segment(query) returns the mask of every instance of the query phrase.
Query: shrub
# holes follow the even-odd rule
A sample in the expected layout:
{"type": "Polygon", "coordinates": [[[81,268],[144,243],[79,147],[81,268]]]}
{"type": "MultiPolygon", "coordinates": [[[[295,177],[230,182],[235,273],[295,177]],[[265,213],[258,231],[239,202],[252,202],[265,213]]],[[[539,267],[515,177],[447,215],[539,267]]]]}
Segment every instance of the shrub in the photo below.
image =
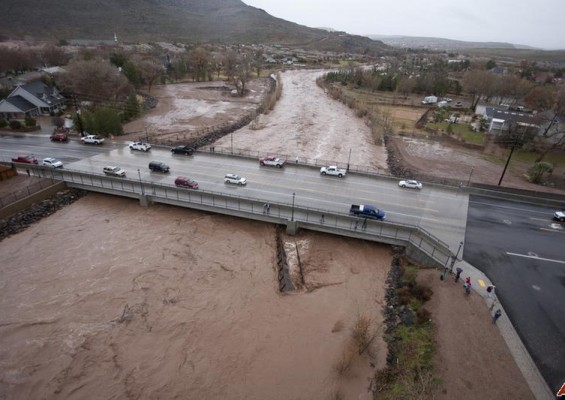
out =
{"type": "Polygon", "coordinates": [[[34,118],[30,117],[26,117],[25,120],[25,126],[28,127],[32,127],[36,126],[37,122],[38,121],[34,118]]]}
{"type": "Polygon", "coordinates": [[[16,130],[17,130],[21,129],[22,125],[20,121],[15,120],[11,120],[9,124],[10,128],[16,130]]]}
{"type": "Polygon", "coordinates": [[[5,120],[7,119],[1,118],[0,119],[0,128],[3,128],[7,126],[8,124],[9,123],[5,120]]]}

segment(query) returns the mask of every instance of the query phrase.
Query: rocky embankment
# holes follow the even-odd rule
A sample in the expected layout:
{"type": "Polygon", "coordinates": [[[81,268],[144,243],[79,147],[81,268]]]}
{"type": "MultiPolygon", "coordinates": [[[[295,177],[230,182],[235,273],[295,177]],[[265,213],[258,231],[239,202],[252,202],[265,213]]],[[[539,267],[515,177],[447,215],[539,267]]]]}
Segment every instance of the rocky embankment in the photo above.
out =
{"type": "Polygon", "coordinates": [[[6,219],[0,220],[0,241],[8,237],[24,230],[34,223],[54,213],[61,208],[74,202],[87,194],[87,191],[76,189],[69,189],[57,193],[54,195],[33,205],[27,209],[20,212],[6,219]]]}

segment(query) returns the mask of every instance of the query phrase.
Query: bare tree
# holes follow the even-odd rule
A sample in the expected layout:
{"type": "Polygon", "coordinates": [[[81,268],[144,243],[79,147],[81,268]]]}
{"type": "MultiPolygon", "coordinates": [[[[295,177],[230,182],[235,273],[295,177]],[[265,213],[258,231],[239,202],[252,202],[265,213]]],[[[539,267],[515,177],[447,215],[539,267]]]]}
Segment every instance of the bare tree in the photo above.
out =
{"type": "Polygon", "coordinates": [[[147,58],[138,59],[135,63],[137,68],[140,73],[142,81],[148,86],[148,92],[150,93],[152,86],[159,77],[165,72],[165,68],[163,63],[152,57],[145,57],[147,58]]]}
{"type": "Polygon", "coordinates": [[[132,88],[126,77],[120,73],[118,69],[107,61],[98,58],[89,61],[81,60],[73,62],[68,66],[66,73],[62,75],[57,83],[63,90],[71,92],[84,99],[102,103],[117,101],[122,101],[126,99],[132,88]]]}
{"type": "Polygon", "coordinates": [[[66,65],[69,61],[71,57],[62,48],[54,46],[49,46],[41,51],[39,56],[42,63],[48,66],[55,66],[66,65]]]}
{"type": "Polygon", "coordinates": [[[253,68],[250,56],[244,53],[238,57],[235,71],[234,82],[237,91],[240,97],[245,95],[246,85],[251,78],[253,68]]]}
{"type": "Polygon", "coordinates": [[[192,74],[193,80],[198,81],[206,81],[211,74],[210,55],[208,51],[200,47],[190,51],[188,55],[188,62],[190,66],[190,70],[192,74]]]}
{"type": "Polygon", "coordinates": [[[479,70],[471,70],[466,73],[463,79],[463,87],[466,92],[470,93],[473,97],[471,107],[473,110],[477,105],[481,98],[489,93],[489,88],[492,84],[493,80],[493,75],[485,71],[479,70]]]}
{"type": "Polygon", "coordinates": [[[238,61],[238,55],[235,51],[231,50],[226,54],[224,55],[222,63],[224,70],[226,76],[230,82],[234,82],[236,73],[236,69],[238,61]]]}

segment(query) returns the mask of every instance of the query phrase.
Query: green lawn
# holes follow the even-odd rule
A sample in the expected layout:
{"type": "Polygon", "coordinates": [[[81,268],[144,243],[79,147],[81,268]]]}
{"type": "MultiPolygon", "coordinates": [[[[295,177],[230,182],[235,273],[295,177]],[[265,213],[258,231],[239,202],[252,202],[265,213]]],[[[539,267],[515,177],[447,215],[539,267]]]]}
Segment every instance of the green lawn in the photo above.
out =
{"type": "MultiPolygon", "coordinates": [[[[481,132],[475,132],[471,130],[467,124],[451,124],[451,128],[454,135],[455,135],[466,142],[476,144],[484,144],[485,140],[485,134],[481,132]]],[[[432,129],[447,131],[449,123],[444,122],[438,123],[429,123],[425,126],[432,129]]]]}

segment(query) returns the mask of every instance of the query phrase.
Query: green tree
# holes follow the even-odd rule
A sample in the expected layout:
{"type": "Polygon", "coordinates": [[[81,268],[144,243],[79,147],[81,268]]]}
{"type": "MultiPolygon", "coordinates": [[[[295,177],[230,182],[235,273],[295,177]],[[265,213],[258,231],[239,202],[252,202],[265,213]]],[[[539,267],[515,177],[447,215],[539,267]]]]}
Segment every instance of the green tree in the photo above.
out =
{"type": "Polygon", "coordinates": [[[141,76],[140,72],[133,61],[127,60],[122,64],[122,72],[124,75],[134,87],[139,88],[142,82],[141,80],[141,76]]]}
{"type": "Polygon", "coordinates": [[[485,68],[486,70],[490,70],[497,67],[497,65],[495,61],[491,59],[492,60],[487,61],[485,68]]]}
{"type": "Polygon", "coordinates": [[[125,121],[129,121],[133,119],[139,115],[140,113],[140,106],[136,93],[132,92],[128,97],[128,98],[125,105],[124,114],[124,119],[125,121]]]}

